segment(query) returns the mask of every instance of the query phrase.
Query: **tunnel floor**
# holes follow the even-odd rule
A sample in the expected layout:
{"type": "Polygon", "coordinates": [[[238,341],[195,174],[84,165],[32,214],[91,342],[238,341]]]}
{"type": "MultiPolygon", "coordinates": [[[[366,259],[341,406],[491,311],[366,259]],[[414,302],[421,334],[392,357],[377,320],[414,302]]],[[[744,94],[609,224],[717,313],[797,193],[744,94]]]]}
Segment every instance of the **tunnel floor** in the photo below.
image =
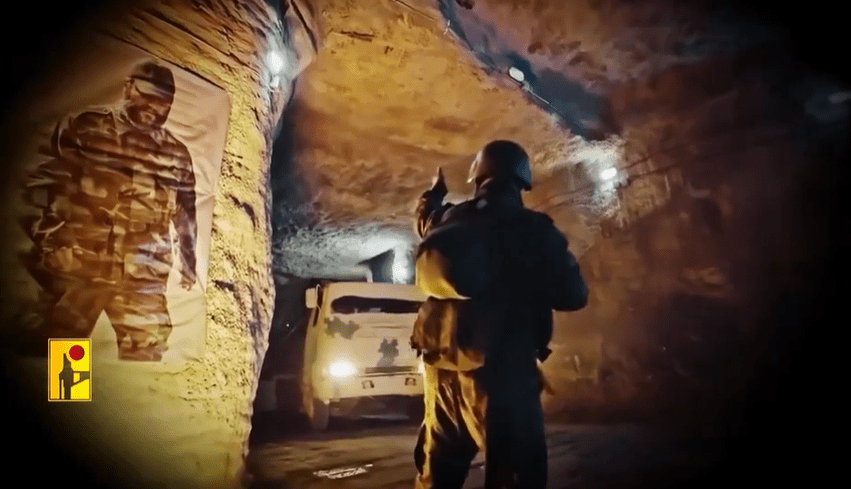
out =
{"type": "MultiPolygon", "coordinates": [[[[372,419],[336,420],[325,433],[310,433],[303,421],[290,422],[279,417],[255,422],[255,434],[248,458],[249,470],[253,475],[252,489],[326,488],[411,488],[415,474],[412,454],[418,427],[410,420],[372,419]]],[[[549,488],[717,487],[721,484],[743,482],[725,474],[719,479],[729,447],[728,441],[681,435],[674,431],[645,424],[573,424],[554,421],[548,423],[549,488]]],[[[483,458],[480,454],[471,468],[465,488],[482,488],[484,483],[483,458]]]]}

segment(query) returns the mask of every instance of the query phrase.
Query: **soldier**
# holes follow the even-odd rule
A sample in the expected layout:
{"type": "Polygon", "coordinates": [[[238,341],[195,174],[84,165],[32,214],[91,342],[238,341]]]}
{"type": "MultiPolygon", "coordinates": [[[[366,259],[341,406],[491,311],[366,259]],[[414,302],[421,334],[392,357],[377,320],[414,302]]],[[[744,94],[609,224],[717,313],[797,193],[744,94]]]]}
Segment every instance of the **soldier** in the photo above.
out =
{"type": "Polygon", "coordinates": [[[181,264],[181,286],[188,291],[196,281],[196,249],[195,180],[191,157],[186,147],[164,128],[176,92],[172,71],[152,61],[137,65],[124,86],[124,100],[112,108],[90,109],[57,125],[51,140],[50,160],[40,166],[30,177],[24,199],[41,210],[41,218],[28,229],[35,245],[29,261],[30,271],[54,297],[45,318],[45,334],[51,337],[89,337],[101,312],[107,313],[117,337],[120,359],[158,361],[166,349],[172,325],[165,298],[166,286],[172,265],[173,240],[170,225],[176,230],[181,264]]]}
{"type": "Polygon", "coordinates": [[[440,170],[434,186],[423,194],[418,204],[417,231],[423,241],[418,252],[417,283],[429,296],[419,312],[410,343],[423,357],[425,365],[425,415],[415,453],[417,488],[461,489],[478,450],[486,452],[486,489],[517,487],[528,489],[545,488],[547,476],[547,452],[540,395],[545,385],[539,365],[550,353],[548,346],[552,335],[552,310],[575,311],[586,306],[588,291],[567,242],[547,215],[524,208],[520,192],[532,189],[529,159],[522,147],[511,141],[492,141],[481,150],[470,169],[468,181],[475,184],[475,197],[459,205],[443,204],[447,190],[440,170]]]}

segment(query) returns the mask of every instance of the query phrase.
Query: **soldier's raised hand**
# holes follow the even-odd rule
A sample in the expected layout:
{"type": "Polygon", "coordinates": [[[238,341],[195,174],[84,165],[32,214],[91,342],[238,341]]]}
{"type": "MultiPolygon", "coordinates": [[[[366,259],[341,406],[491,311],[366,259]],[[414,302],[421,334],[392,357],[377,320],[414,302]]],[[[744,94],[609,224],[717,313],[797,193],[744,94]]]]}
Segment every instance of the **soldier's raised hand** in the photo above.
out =
{"type": "Polygon", "coordinates": [[[433,181],[431,189],[433,193],[442,197],[448,193],[448,189],[446,185],[444,176],[442,171],[442,167],[438,167],[437,175],[433,181]]]}

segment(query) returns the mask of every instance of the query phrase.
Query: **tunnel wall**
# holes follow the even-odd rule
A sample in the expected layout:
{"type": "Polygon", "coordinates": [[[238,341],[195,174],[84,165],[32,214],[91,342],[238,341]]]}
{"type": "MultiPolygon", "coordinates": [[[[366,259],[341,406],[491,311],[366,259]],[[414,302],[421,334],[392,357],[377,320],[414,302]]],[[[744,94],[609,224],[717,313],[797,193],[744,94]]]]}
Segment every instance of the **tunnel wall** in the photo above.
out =
{"type": "MultiPolygon", "coordinates": [[[[94,31],[116,38],[208,80],[228,92],[231,106],[220,179],[215,197],[208,284],[205,353],[199,360],[175,365],[134,363],[94,366],[92,402],[47,403],[44,360],[5,356],[6,378],[10,379],[10,401],[26,412],[31,424],[19,424],[22,454],[56,454],[41,461],[47,470],[43,477],[66,477],[59,469],[64,456],[109,487],[238,487],[242,482],[252,406],[271,324],[275,292],[271,274],[269,158],[277,124],[290,93],[293,80],[314,55],[309,29],[312,13],[301,1],[299,16],[290,7],[282,17],[284,2],[240,1],[116,1],[107,9],[79,10],[67,38],[56,39],[52,47],[57,56],[80,40],[80,35],[94,31]],[[288,63],[277,84],[271,81],[272,74],[266,56],[270,49],[281,50],[288,63]]],[[[20,95],[14,113],[19,116],[39,100],[20,95]]],[[[13,139],[14,124],[4,119],[4,144],[13,139]]],[[[14,335],[14,324],[5,323],[5,333],[14,335]]],[[[75,477],[84,481],[86,477],[78,470],[75,477]]]]}
{"type": "MultiPolygon", "coordinates": [[[[803,364],[814,354],[807,349],[815,331],[829,315],[839,243],[830,223],[840,196],[841,179],[830,177],[847,155],[848,108],[825,103],[830,93],[842,86],[812,73],[800,60],[785,59],[768,50],[756,50],[734,57],[713,60],[691,67],[666,70],[645,85],[633,86],[616,101],[635,122],[627,127],[628,161],[643,161],[630,169],[635,182],[620,189],[620,212],[604,224],[601,237],[579,261],[590,287],[589,307],[577,313],[557,314],[556,342],[569,343],[574,336],[589,333],[603,334],[599,387],[591,394],[548,398],[550,410],[593,405],[593,418],[608,412],[668,419],[729,429],[753,414],[764,423],[781,422],[783,412],[795,419],[808,409],[810,380],[803,364]],[[812,108],[816,105],[825,110],[820,117],[812,108]]],[[[549,368],[554,377],[560,377],[554,364],[549,368]]]]}

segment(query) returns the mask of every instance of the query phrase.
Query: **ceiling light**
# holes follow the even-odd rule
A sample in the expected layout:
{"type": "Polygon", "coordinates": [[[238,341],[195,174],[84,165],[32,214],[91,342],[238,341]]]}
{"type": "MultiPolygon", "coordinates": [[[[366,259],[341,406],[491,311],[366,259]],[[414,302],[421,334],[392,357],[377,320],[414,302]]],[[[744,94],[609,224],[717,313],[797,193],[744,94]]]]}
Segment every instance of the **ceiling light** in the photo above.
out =
{"type": "Polygon", "coordinates": [[[270,51],[267,56],[267,63],[271,72],[276,73],[281,73],[284,67],[285,61],[279,52],[275,51],[270,51]]]}
{"type": "Polygon", "coordinates": [[[609,180],[613,178],[617,175],[617,170],[613,168],[608,168],[601,173],[601,177],[606,180],[609,180]]]}
{"type": "Polygon", "coordinates": [[[519,69],[515,67],[511,67],[508,72],[510,76],[514,79],[519,82],[523,82],[525,79],[524,73],[519,69]]]}

